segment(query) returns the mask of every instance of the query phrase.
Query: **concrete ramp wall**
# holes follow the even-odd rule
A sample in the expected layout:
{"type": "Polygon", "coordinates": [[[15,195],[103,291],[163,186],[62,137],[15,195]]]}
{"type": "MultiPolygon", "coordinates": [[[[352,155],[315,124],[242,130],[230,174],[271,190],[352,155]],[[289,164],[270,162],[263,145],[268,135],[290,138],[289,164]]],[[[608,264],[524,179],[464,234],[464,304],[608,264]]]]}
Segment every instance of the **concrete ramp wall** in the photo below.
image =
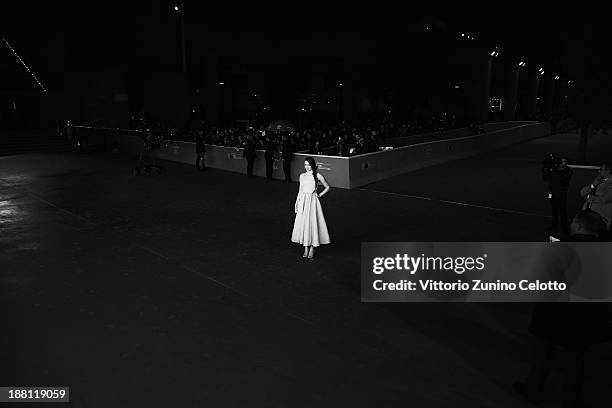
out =
{"type": "Polygon", "coordinates": [[[349,173],[350,189],[408,172],[454,160],[461,159],[532,139],[550,135],[550,123],[531,123],[479,135],[423,143],[401,147],[387,151],[370,153],[350,158],[349,173]]]}

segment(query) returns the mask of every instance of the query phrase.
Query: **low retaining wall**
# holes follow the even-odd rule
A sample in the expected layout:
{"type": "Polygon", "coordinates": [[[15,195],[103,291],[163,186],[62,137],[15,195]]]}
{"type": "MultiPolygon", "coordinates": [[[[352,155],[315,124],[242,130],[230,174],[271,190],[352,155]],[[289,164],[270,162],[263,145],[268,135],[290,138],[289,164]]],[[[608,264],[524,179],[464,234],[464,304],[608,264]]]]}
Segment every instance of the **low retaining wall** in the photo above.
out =
{"type": "MultiPolygon", "coordinates": [[[[457,137],[415,144],[396,148],[392,150],[376,152],[350,157],[311,155],[303,153],[294,153],[291,165],[292,180],[296,181],[300,173],[304,172],[304,159],[309,156],[314,157],[321,172],[332,187],[354,188],[400,174],[438,164],[479,154],[550,134],[550,124],[529,122],[507,129],[508,123],[492,124],[487,125],[487,129],[502,128],[502,130],[492,131],[479,135],[457,137]]],[[[244,149],[212,145],[206,145],[205,164],[209,167],[246,174],[246,160],[242,155],[244,149]]],[[[152,151],[152,156],[161,159],[175,161],[195,165],[195,143],[178,141],[167,147],[152,151]]],[[[115,143],[122,151],[137,154],[144,150],[143,140],[136,136],[123,134],[105,134],[105,145],[110,146],[115,143]]],[[[254,175],[265,178],[265,164],[264,151],[258,149],[254,166],[254,175]]],[[[280,154],[276,153],[274,158],[273,179],[284,179],[280,154]]],[[[456,136],[459,129],[447,132],[437,132],[456,136]]]]}
{"type": "MultiPolygon", "coordinates": [[[[467,127],[436,132],[422,133],[399,137],[389,138],[384,144],[388,146],[399,147],[420,143],[441,140],[451,139],[469,136],[473,134],[472,130],[467,127]]],[[[486,132],[490,133],[505,129],[516,127],[528,124],[535,124],[539,122],[517,121],[510,122],[504,122],[488,123],[483,126],[486,132]]]]}
{"type": "Polygon", "coordinates": [[[509,121],[507,122],[498,122],[488,123],[483,126],[487,132],[493,132],[530,124],[538,124],[541,122],[533,121],[509,121]]]}
{"type": "Polygon", "coordinates": [[[353,188],[388,178],[397,175],[442,163],[472,156],[550,134],[550,123],[531,123],[507,129],[476,135],[452,139],[429,142],[402,147],[387,151],[371,153],[350,158],[349,173],[349,188],[353,188]]]}

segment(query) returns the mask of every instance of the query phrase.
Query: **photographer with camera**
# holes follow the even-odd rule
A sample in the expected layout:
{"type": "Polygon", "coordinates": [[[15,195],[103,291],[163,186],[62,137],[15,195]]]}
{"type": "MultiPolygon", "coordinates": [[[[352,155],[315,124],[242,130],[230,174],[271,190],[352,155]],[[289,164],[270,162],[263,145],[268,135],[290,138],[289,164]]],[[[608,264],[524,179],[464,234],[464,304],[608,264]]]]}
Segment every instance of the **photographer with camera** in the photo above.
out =
{"type": "Polygon", "coordinates": [[[568,159],[565,157],[553,160],[551,167],[543,169],[543,176],[545,175],[549,182],[548,190],[549,188],[548,198],[551,204],[552,222],[551,229],[555,232],[560,232],[564,234],[569,234],[569,223],[567,217],[567,193],[570,181],[573,173],[568,164],[568,159]]]}
{"type": "Polygon", "coordinates": [[[604,163],[600,168],[598,175],[590,185],[586,186],[581,189],[581,197],[587,198],[582,209],[589,209],[600,215],[607,228],[605,235],[606,240],[610,240],[610,229],[612,218],[612,178],[610,178],[612,163],[604,163]]]}

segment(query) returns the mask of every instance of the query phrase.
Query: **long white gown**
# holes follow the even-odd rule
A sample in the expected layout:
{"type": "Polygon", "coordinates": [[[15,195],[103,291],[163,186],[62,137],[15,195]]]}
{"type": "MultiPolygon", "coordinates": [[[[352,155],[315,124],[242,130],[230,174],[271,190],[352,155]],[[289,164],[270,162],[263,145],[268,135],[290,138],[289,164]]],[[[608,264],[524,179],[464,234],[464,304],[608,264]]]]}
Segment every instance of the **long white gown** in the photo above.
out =
{"type": "Polygon", "coordinates": [[[293,229],[291,241],[306,246],[312,246],[317,247],[321,245],[330,243],[330,239],[321,204],[316,192],[316,185],[312,173],[302,173],[300,176],[300,186],[296,202],[296,208],[297,210],[293,229]]]}

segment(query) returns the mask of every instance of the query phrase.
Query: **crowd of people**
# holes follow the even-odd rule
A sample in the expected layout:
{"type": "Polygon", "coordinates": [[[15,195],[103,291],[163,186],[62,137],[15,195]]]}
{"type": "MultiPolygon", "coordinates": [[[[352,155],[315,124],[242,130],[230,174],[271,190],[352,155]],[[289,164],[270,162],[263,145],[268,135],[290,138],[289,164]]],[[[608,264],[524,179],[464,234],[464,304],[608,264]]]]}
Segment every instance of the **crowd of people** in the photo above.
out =
{"type": "Polygon", "coordinates": [[[379,141],[392,136],[396,130],[394,124],[383,124],[379,126],[350,127],[345,122],[340,125],[326,128],[316,127],[300,130],[289,128],[278,130],[260,130],[250,127],[245,129],[233,128],[211,128],[206,131],[202,129],[190,132],[196,145],[196,166],[198,170],[204,170],[205,166],[203,158],[207,144],[229,147],[243,148],[243,156],[247,161],[247,177],[253,177],[253,169],[257,150],[264,150],[266,177],[272,179],[274,156],[280,152],[286,182],[291,182],[291,160],[294,152],[301,152],[316,155],[328,155],[347,156],[379,151],[379,141]]]}
{"type": "Polygon", "coordinates": [[[378,151],[379,142],[398,135],[398,127],[389,123],[376,126],[351,126],[345,122],[337,126],[321,127],[311,127],[300,130],[294,129],[284,129],[280,131],[273,130],[259,129],[252,127],[241,129],[236,127],[226,128],[212,128],[207,131],[204,136],[206,143],[220,146],[237,147],[245,147],[248,139],[251,137],[256,149],[265,150],[268,143],[272,142],[279,146],[283,143],[284,138],[288,139],[293,146],[294,151],[307,152],[311,154],[322,154],[346,156],[378,151]]]}
{"type": "Polygon", "coordinates": [[[371,119],[350,123],[346,121],[336,122],[314,122],[297,127],[292,125],[281,130],[267,126],[263,123],[254,124],[254,122],[238,123],[228,126],[213,126],[202,121],[193,121],[181,128],[167,128],[157,121],[147,119],[145,113],[131,116],[130,128],[162,135],[164,139],[175,141],[194,141],[203,134],[204,143],[218,146],[244,148],[248,138],[252,137],[256,149],[264,150],[270,141],[281,146],[283,136],[288,137],[296,152],[343,156],[355,155],[378,151],[385,141],[392,138],[453,129],[457,127],[469,125],[474,134],[484,133],[483,127],[458,121],[455,115],[446,113],[427,117],[409,118],[401,122],[396,122],[386,119],[371,119]]]}

